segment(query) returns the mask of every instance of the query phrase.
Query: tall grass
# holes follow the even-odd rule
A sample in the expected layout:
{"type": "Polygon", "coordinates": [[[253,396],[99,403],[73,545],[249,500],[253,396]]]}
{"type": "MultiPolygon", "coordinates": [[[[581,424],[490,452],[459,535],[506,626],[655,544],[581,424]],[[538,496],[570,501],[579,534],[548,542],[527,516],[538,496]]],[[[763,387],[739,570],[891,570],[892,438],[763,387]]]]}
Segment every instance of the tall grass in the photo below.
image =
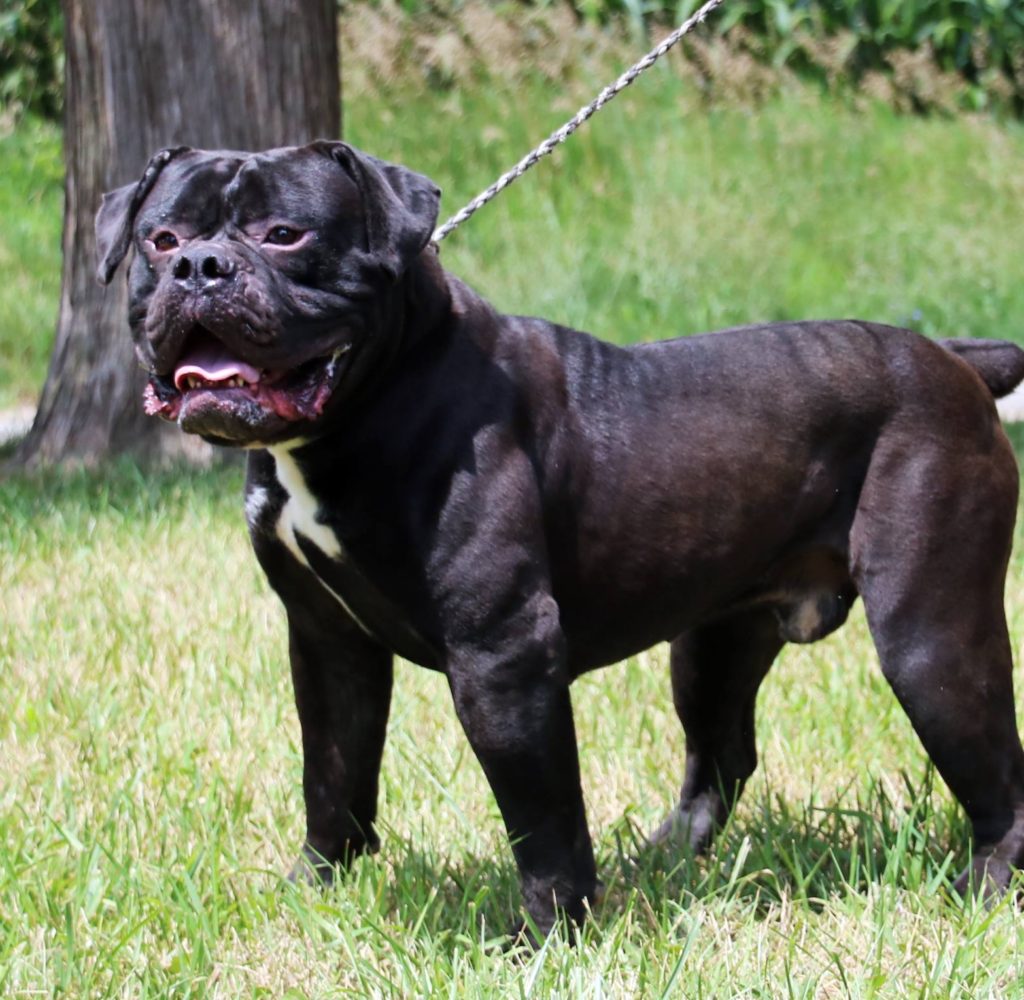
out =
{"type": "MultiPolygon", "coordinates": [[[[554,154],[445,241],[442,261],[507,311],[545,315],[623,343],[770,319],[854,316],[911,326],[933,334],[1024,338],[1024,285],[1020,280],[1020,234],[1024,229],[1024,128],[979,120],[906,119],[877,104],[861,112],[826,102],[804,88],[789,92],[753,112],[743,107],[705,108],[691,84],[655,68],[554,154]]],[[[598,81],[577,80],[567,95],[554,94],[542,80],[526,80],[512,90],[495,85],[440,94],[399,87],[349,101],[346,137],[363,148],[430,174],[444,189],[443,214],[453,213],[575,110],[598,81]]],[[[0,208],[7,223],[0,232],[0,406],[32,398],[43,380],[54,326],[59,285],[60,183],[59,146],[55,132],[39,125],[0,139],[0,208]]]]}

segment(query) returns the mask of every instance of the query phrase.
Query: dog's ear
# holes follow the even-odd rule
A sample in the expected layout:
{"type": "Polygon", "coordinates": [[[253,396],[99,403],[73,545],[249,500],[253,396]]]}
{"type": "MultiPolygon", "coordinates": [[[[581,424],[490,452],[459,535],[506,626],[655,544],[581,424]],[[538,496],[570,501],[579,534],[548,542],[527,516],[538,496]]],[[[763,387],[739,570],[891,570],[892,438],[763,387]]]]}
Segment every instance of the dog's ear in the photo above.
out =
{"type": "Polygon", "coordinates": [[[429,243],[437,221],[441,191],[428,177],[401,166],[383,161],[341,142],[322,140],[311,144],[319,151],[335,160],[348,174],[359,189],[363,205],[368,253],[392,279],[397,278],[429,243]]]}
{"type": "Polygon", "coordinates": [[[97,278],[101,284],[107,285],[130,248],[135,217],[166,164],[173,158],[191,148],[186,146],[161,149],[150,160],[139,181],[104,194],[95,221],[95,233],[99,263],[97,278]]]}

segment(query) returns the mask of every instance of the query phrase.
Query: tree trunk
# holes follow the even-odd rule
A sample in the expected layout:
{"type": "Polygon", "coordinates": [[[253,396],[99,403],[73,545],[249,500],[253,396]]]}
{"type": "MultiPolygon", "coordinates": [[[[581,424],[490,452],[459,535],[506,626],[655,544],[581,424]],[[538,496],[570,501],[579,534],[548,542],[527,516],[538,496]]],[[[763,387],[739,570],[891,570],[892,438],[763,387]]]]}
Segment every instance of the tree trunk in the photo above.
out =
{"type": "Polygon", "coordinates": [[[208,148],[259,149],[339,135],[341,122],[336,0],[177,0],[167,3],[144,0],[65,0],[66,101],[64,142],[66,166],[62,293],[55,345],[34,425],[16,454],[14,463],[35,466],[71,461],[95,464],[112,455],[128,453],[149,459],[210,456],[209,447],[142,413],[141,396],[144,378],[134,359],[126,318],[126,282],[120,273],[105,290],[98,283],[93,220],[102,193],[138,179],[151,153],[162,147],[182,144],[208,148]]]}

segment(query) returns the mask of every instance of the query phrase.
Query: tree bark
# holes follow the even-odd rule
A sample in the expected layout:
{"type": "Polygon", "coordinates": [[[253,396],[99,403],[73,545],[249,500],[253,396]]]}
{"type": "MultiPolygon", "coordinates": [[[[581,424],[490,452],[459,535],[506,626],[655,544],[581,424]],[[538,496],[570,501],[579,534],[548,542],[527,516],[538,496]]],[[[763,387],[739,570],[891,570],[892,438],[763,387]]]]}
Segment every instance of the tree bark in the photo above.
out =
{"type": "Polygon", "coordinates": [[[341,110],[336,0],[221,0],[64,0],[66,62],[64,255],[61,302],[54,350],[34,423],[13,462],[31,467],[72,461],[92,465],[124,452],[148,459],[209,457],[209,447],[142,413],[141,396],[145,378],[135,362],[127,326],[126,282],[120,273],[105,290],[95,280],[97,264],[93,220],[102,193],[138,179],[151,153],[162,147],[183,144],[207,148],[260,149],[340,134],[341,110]]]}

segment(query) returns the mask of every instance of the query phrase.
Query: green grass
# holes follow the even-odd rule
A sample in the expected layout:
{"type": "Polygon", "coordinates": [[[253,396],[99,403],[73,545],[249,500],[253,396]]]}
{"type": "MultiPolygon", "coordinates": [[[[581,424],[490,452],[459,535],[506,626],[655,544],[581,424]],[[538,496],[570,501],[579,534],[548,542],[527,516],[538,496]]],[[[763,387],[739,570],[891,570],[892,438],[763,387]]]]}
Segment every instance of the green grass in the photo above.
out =
{"type": "MultiPolygon", "coordinates": [[[[824,644],[786,650],[765,685],[758,718],[762,763],[732,824],[706,859],[645,855],[635,870],[623,860],[674,800],[683,762],[682,736],[671,706],[663,648],[587,678],[574,687],[588,809],[607,895],[575,952],[555,942],[536,956],[514,959],[495,950],[519,899],[494,802],[460,731],[442,678],[405,664],[399,668],[381,791],[382,852],[358,864],[350,880],[325,894],[284,885],[281,879],[302,836],[299,736],[289,685],[282,613],[255,565],[241,524],[239,471],[146,474],[122,465],[105,474],[7,480],[0,488],[0,575],[4,581],[5,628],[0,634],[0,756],[0,994],[7,996],[583,996],[1011,996],[1024,954],[1024,928],[1010,902],[989,910],[949,898],[949,881],[966,857],[968,838],[962,815],[927,766],[914,734],[881,677],[861,615],[824,644]]],[[[1024,563],[1013,562],[1008,598],[1018,659],[1024,632],[1024,563]]]]}
{"type": "MultiPolygon", "coordinates": [[[[1024,340],[1024,285],[1020,280],[1020,233],[1024,224],[1024,130],[983,121],[905,118],[879,106],[860,113],[825,103],[808,93],[790,95],[755,112],[739,109],[698,110],[685,87],[669,75],[654,73],[626,92],[573,139],[455,233],[443,247],[443,262],[509,311],[543,314],[621,342],[664,337],[741,323],[786,318],[853,316],[903,324],[941,335],[1004,336],[1024,340]]],[[[443,217],[452,214],[576,108],[563,99],[553,111],[546,92],[522,94],[516,105],[538,110],[511,114],[505,94],[483,91],[470,97],[457,93],[430,107],[430,139],[424,136],[424,116],[397,106],[364,118],[355,104],[348,120],[351,141],[428,173],[444,187],[443,217]]]]}
{"type": "MultiPolygon", "coordinates": [[[[824,644],[786,651],[765,685],[758,721],[762,763],[731,825],[707,859],[643,857],[636,870],[622,860],[676,797],[684,756],[662,649],[582,680],[574,689],[588,808],[607,895],[575,951],[557,944],[518,960],[494,951],[519,898],[496,807],[455,720],[443,678],[406,666],[399,670],[381,793],[382,853],[358,864],[349,881],[322,895],[280,881],[301,839],[300,753],[281,610],[257,570],[242,527],[239,471],[142,473],[121,465],[100,476],[62,474],[0,482],[0,577],[4,588],[0,666],[0,995],[293,997],[348,996],[626,997],[1011,996],[1019,991],[1024,929],[1010,902],[988,910],[948,898],[950,875],[966,860],[967,829],[881,677],[861,615],[824,644]]],[[[1021,131],[980,121],[902,120],[881,109],[857,114],[796,93],[757,111],[702,111],[668,74],[652,74],[563,150],[460,230],[443,249],[444,262],[509,310],[540,313],[625,341],[778,317],[849,315],[916,324],[929,332],[1011,336],[1024,334],[1019,246],[1024,214],[1021,131]]],[[[400,94],[348,106],[349,138],[381,155],[418,167],[442,182],[452,212],[573,108],[550,109],[548,87],[505,93],[400,94]]],[[[55,135],[29,127],[0,142],[2,404],[30,396],[44,370],[59,278],[59,175],[55,135]]],[[[1024,637],[1024,562],[1015,557],[1007,596],[1018,662],[1024,637]]]]}
{"type": "Polygon", "coordinates": [[[26,121],[17,132],[0,139],[0,255],[0,407],[34,402],[44,379],[56,321],[60,287],[60,253],[63,171],[59,138],[54,129],[26,121]]]}

